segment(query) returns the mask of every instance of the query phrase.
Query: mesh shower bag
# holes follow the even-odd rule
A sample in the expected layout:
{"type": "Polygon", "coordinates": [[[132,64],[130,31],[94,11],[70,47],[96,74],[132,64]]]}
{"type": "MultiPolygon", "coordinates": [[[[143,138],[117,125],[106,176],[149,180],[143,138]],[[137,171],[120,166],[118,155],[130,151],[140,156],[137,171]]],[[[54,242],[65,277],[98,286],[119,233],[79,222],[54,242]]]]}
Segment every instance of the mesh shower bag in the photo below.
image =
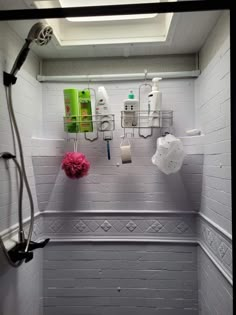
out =
{"type": "Polygon", "coordinates": [[[156,152],[153,156],[152,159],[152,163],[158,167],[160,171],[168,175],[172,173],[175,173],[179,171],[183,163],[183,162],[185,155],[183,147],[182,142],[171,134],[167,134],[166,136],[158,138],[157,141],[157,148],[156,152]]]}

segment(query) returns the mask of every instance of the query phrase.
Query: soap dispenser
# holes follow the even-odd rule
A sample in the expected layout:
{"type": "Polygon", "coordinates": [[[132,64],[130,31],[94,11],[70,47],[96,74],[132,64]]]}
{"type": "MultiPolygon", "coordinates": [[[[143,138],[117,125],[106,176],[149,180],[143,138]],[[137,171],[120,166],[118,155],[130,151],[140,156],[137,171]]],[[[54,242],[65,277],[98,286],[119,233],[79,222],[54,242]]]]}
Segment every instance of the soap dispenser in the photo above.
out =
{"type": "Polygon", "coordinates": [[[124,102],[124,127],[125,127],[129,128],[137,126],[138,121],[138,117],[139,103],[138,99],[136,99],[132,90],[131,89],[128,95],[128,99],[125,99],[124,102]]]}
{"type": "Polygon", "coordinates": [[[152,81],[153,83],[152,90],[148,95],[148,113],[150,114],[151,111],[151,120],[150,122],[153,127],[160,127],[160,122],[159,111],[161,110],[162,98],[162,94],[159,90],[159,81],[163,78],[153,78],[152,81]]]}

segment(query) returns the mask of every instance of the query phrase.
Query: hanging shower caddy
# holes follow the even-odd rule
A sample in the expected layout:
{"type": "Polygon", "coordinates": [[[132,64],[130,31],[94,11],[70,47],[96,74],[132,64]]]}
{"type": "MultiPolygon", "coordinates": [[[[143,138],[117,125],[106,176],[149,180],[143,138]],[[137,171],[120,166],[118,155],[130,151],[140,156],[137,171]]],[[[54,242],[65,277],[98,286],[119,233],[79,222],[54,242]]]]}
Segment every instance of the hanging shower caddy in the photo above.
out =
{"type": "Polygon", "coordinates": [[[171,128],[173,125],[173,111],[171,110],[150,111],[146,110],[140,110],[133,112],[121,111],[121,126],[124,130],[124,136],[129,133],[134,136],[136,128],[138,131],[138,135],[145,138],[153,135],[153,129],[159,128],[161,131],[161,133],[168,131],[171,134],[171,128]],[[146,135],[141,131],[146,130],[147,131],[146,135]]]}
{"type": "Polygon", "coordinates": [[[173,124],[173,110],[150,110],[149,105],[147,110],[140,110],[141,100],[141,89],[144,87],[150,87],[150,90],[152,90],[152,85],[146,82],[147,76],[147,70],[144,71],[145,76],[145,80],[143,84],[139,85],[139,101],[138,110],[136,110],[132,104],[129,105],[125,105],[125,110],[121,111],[121,126],[124,131],[124,139],[129,133],[133,138],[135,134],[135,130],[137,130],[138,136],[145,138],[149,137],[153,135],[153,129],[160,129],[161,134],[164,134],[166,132],[171,133],[173,124]]]}
{"type": "MultiPolygon", "coordinates": [[[[115,115],[113,114],[101,115],[97,114],[89,115],[78,115],[64,116],[63,121],[64,119],[64,130],[67,136],[67,140],[78,140],[78,135],[83,134],[85,139],[91,142],[95,141],[99,138],[99,134],[102,134],[103,139],[109,141],[113,139],[113,132],[115,129],[115,115]]],[[[85,88],[88,90],[92,91],[94,95],[96,105],[97,103],[96,91],[92,88],[85,88]]]]}

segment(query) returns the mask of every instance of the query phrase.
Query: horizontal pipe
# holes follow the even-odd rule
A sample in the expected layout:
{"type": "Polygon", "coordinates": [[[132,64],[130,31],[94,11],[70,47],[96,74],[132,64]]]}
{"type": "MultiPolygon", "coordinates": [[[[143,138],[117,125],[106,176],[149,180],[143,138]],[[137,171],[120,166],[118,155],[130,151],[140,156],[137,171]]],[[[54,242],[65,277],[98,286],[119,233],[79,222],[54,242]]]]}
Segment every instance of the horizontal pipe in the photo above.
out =
{"type": "MultiPolygon", "coordinates": [[[[115,74],[93,75],[76,75],[64,76],[66,75],[60,76],[47,76],[39,75],[37,76],[37,80],[41,82],[89,82],[106,81],[110,81],[133,80],[144,80],[145,78],[145,77],[144,73],[132,73],[128,74],[115,74]]],[[[200,74],[200,70],[196,70],[192,71],[172,72],[164,72],[148,73],[146,77],[146,79],[152,79],[152,78],[156,77],[160,77],[164,79],[187,78],[195,78],[199,76],[200,74]]]]}
{"type": "Polygon", "coordinates": [[[198,1],[191,1],[171,2],[149,3],[132,4],[120,5],[98,6],[78,7],[60,8],[56,8],[12,10],[0,10],[0,20],[19,20],[53,18],[80,17],[93,16],[121,15],[140,14],[158,13],[179,12],[210,11],[213,10],[223,10],[230,9],[232,5],[231,1],[227,0],[221,0],[207,1],[202,0],[198,1]]]}

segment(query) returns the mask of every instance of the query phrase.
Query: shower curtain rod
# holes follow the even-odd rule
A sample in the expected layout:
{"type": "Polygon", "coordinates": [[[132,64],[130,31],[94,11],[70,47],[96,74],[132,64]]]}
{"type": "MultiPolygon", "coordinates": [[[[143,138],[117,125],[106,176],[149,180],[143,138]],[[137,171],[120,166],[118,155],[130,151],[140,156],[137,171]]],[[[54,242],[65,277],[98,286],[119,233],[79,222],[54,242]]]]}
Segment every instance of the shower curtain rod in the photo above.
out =
{"type": "Polygon", "coordinates": [[[96,6],[80,7],[58,8],[30,9],[6,10],[0,10],[0,21],[13,20],[25,20],[58,18],[75,17],[98,16],[117,15],[144,14],[154,13],[185,12],[204,11],[221,10],[225,10],[230,9],[232,5],[231,1],[227,0],[217,0],[211,1],[202,0],[198,1],[192,1],[148,3],[135,4],[117,5],[96,6]]]}
{"type": "Polygon", "coordinates": [[[72,75],[68,76],[64,75],[58,76],[50,76],[38,75],[36,79],[40,82],[89,82],[106,81],[135,80],[139,80],[152,79],[155,77],[160,77],[163,79],[189,78],[197,78],[200,74],[200,70],[196,70],[192,71],[172,72],[163,72],[147,73],[147,76],[143,73],[118,74],[91,75],[72,75]]]}

